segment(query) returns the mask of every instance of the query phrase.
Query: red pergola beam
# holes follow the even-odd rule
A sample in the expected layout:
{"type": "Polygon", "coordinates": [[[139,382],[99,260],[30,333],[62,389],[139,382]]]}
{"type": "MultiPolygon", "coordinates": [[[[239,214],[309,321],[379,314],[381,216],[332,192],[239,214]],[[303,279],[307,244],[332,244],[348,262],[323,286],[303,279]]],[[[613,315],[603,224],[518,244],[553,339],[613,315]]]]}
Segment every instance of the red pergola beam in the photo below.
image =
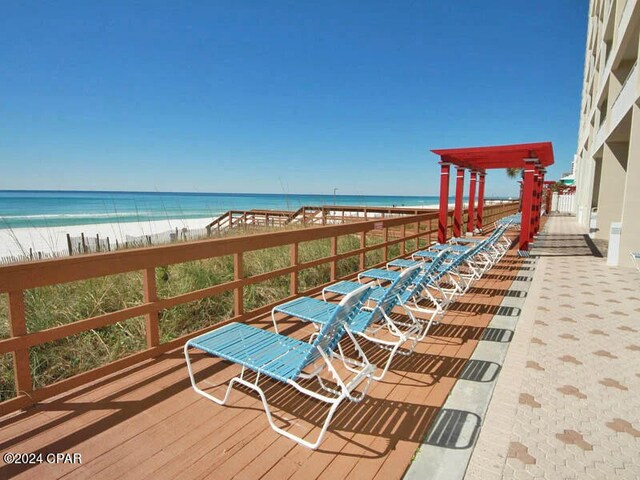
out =
{"type": "Polygon", "coordinates": [[[494,146],[448,149],[436,149],[431,151],[440,156],[443,160],[458,166],[471,169],[482,170],[490,168],[524,168],[525,164],[523,159],[532,158],[538,158],[539,163],[544,167],[553,164],[553,150],[551,142],[540,142],[534,143],[494,146]]]}

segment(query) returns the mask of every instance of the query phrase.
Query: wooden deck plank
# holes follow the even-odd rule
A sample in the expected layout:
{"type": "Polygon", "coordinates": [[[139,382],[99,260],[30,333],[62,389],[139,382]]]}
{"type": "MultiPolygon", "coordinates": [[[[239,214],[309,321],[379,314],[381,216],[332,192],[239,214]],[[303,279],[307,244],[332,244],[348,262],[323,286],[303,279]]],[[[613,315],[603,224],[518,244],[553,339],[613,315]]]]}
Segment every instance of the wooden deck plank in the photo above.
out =
{"type": "MultiPolygon", "coordinates": [[[[377,433],[357,441],[362,444],[371,452],[381,452],[373,458],[366,455],[358,456],[347,447],[339,453],[343,456],[340,461],[333,463],[322,473],[321,478],[329,478],[335,475],[346,476],[355,469],[360,470],[362,464],[372,464],[385,453],[393,449],[396,445],[391,445],[394,437],[388,433],[387,427],[401,418],[386,418],[379,410],[368,413],[363,413],[362,416],[371,418],[370,422],[377,423],[376,427],[367,429],[377,433]]],[[[388,394],[383,398],[392,407],[401,404],[410,396],[416,396],[415,386],[408,387],[400,383],[406,380],[407,374],[400,374],[391,370],[385,380],[389,386],[388,394]]],[[[412,356],[419,354],[422,349],[430,348],[427,344],[421,343],[412,356]]],[[[412,357],[397,357],[391,367],[397,365],[397,361],[405,361],[412,357]]],[[[426,374],[426,381],[431,382],[430,375],[426,374]]],[[[395,415],[403,414],[401,410],[396,410],[395,415]]],[[[378,398],[375,390],[370,396],[378,398]]],[[[415,378],[410,381],[414,386],[415,378]]]]}
{"type": "MultiPolygon", "coordinates": [[[[170,479],[172,474],[178,475],[180,466],[178,461],[192,454],[199,455],[199,448],[203,452],[213,449],[218,445],[224,444],[225,448],[230,449],[237,443],[238,431],[249,437],[260,429],[265,429],[259,422],[261,413],[254,408],[254,399],[248,397],[240,399],[226,412],[227,416],[223,416],[220,411],[215,415],[214,404],[200,401],[184,414],[199,419],[199,424],[193,429],[186,429],[174,430],[175,434],[167,438],[155,447],[156,451],[131,468],[129,472],[136,478],[142,478],[151,473],[158,477],[166,473],[170,479]]],[[[180,417],[173,417],[169,419],[170,425],[178,425],[181,420],[184,412],[180,412],[180,417]]]]}
{"type": "MultiPolygon", "coordinates": [[[[136,429],[138,434],[122,442],[83,468],[82,476],[89,474],[99,479],[98,473],[105,472],[107,478],[119,478],[146,459],[153,456],[176,438],[186,434],[200,425],[205,417],[208,422],[218,423],[215,413],[211,418],[201,415],[194,415],[194,408],[198,399],[194,398],[188,403],[177,402],[173,406],[163,408],[163,417],[155,416],[157,422],[151,427],[145,430],[136,429]]],[[[186,397],[190,396],[188,390],[181,396],[186,397]]],[[[224,422],[229,422],[225,417],[224,422]]],[[[219,414],[223,412],[213,411],[219,414]]]]}
{"type": "MultiPolygon", "coordinates": [[[[374,478],[376,479],[385,480],[389,478],[399,478],[406,470],[410,466],[407,462],[400,474],[399,469],[400,465],[397,462],[399,454],[392,456],[388,456],[374,478]]],[[[494,305],[498,305],[503,301],[504,296],[482,296],[477,294],[460,300],[471,303],[480,302],[494,305]]],[[[482,279],[476,283],[478,288],[507,289],[511,287],[511,281],[497,283],[491,280],[482,279]]],[[[480,318],[467,317],[463,320],[463,324],[477,326],[486,327],[491,320],[492,315],[488,314],[482,314],[480,318]]],[[[461,345],[458,352],[459,358],[468,359],[473,352],[472,349],[469,353],[467,345],[461,345]]],[[[412,456],[415,451],[415,445],[411,445],[401,444],[398,449],[398,454],[404,448],[408,448],[412,452],[412,456]]],[[[455,376],[449,379],[453,382],[446,393],[446,396],[455,384],[455,376]]],[[[451,320],[458,323],[461,319],[461,316],[457,316],[451,320]]],[[[458,369],[456,376],[460,373],[461,369],[458,369]]],[[[437,392],[433,392],[437,397],[437,392]]]]}
{"type": "MultiPolygon", "coordinates": [[[[222,426],[215,431],[216,441],[213,445],[210,441],[212,434],[206,435],[200,430],[193,433],[196,437],[188,449],[179,449],[179,454],[168,462],[164,463],[148,474],[141,478],[157,479],[196,478],[214,469],[213,461],[217,459],[225,459],[232,455],[253,438],[268,428],[261,422],[263,414],[252,409],[253,415],[246,415],[246,423],[231,422],[222,426]],[[201,460],[209,458],[209,463],[201,460]],[[202,462],[196,465],[198,461],[202,462]]],[[[243,407],[244,403],[238,403],[239,408],[243,407]]],[[[251,402],[252,398],[246,401],[251,402]]]]}
{"type": "MultiPolygon", "coordinates": [[[[388,398],[395,387],[393,382],[375,383],[367,398],[360,404],[353,404],[344,411],[337,414],[337,428],[343,425],[350,430],[339,432],[338,441],[330,442],[331,436],[318,452],[312,452],[308,450],[296,449],[297,463],[304,466],[291,478],[315,478],[323,473],[326,467],[331,464],[339,456],[345,454],[345,448],[350,445],[355,448],[354,440],[360,442],[358,430],[371,431],[375,426],[375,422],[380,416],[379,405],[388,398]]],[[[349,453],[353,455],[364,457],[370,456],[371,452],[361,446],[358,453],[349,453]]]]}
{"type": "MultiPolygon", "coordinates": [[[[442,378],[438,380],[428,388],[415,388],[415,379],[408,379],[408,374],[404,374],[393,392],[400,402],[407,406],[401,410],[399,417],[390,419],[386,427],[391,429],[388,437],[396,439],[388,448],[393,448],[393,456],[397,458],[397,462],[408,464],[416,449],[416,442],[420,442],[426,433],[437,410],[444,402],[448,393],[452,387],[452,379],[442,378]]],[[[366,461],[357,462],[347,476],[347,478],[373,478],[389,455],[385,455],[366,461]]],[[[369,447],[376,450],[382,447],[384,439],[379,436],[374,436],[370,442],[369,447]]],[[[417,380],[429,381],[429,374],[420,374],[417,380]]]]}
{"type": "MultiPolygon", "coordinates": [[[[85,455],[84,465],[109,449],[110,445],[116,445],[136,433],[135,429],[115,427],[128,422],[153,422],[154,416],[148,413],[157,409],[161,414],[162,408],[150,401],[148,395],[158,397],[172,393],[171,386],[175,383],[178,373],[174,370],[173,375],[161,375],[152,383],[143,382],[140,388],[132,389],[126,379],[119,380],[120,386],[127,392],[122,396],[112,394],[103,399],[92,402],[55,402],[48,404],[48,408],[55,408],[79,413],[71,421],[56,425],[55,427],[38,433],[15,446],[13,451],[37,452],[90,451],[91,455],[85,455]],[[100,432],[99,439],[94,433],[100,432]]],[[[65,474],[81,467],[81,465],[65,465],[65,474]]],[[[21,468],[14,465],[16,474],[21,468]]],[[[143,425],[137,424],[135,428],[142,429],[143,425]]],[[[163,362],[149,366],[155,368],[163,362]]],[[[37,466],[25,469],[38,470],[37,466]]],[[[167,400],[175,402],[175,397],[167,400]]],[[[169,365],[173,364],[169,358],[169,365]]]]}
{"type": "MultiPolygon", "coordinates": [[[[28,410],[8,415],[0,420],[0,426],[3,441],[0,445],[0,449],[10,446],[16,446],[26,432],[31,438],[35,433],[52,428],[55,424],[67,421],[75,416],[73,410],[68,409],[56,408],[58,398],[64,397],[65,402],[84,402],[88,403],[97,399],[104,399],[116,394],[122,394],[126,391],[121,384],[117,383],[117,379],[126,377],[133,386],[142,378],[148,375],[146,369],[151,364],[147,361],[135,367],[130,367],[125,370],[93,384],[73,390],[28,410]]],[[[158,364],[158,368],[170,369],[170,362],[158,364]]]]}

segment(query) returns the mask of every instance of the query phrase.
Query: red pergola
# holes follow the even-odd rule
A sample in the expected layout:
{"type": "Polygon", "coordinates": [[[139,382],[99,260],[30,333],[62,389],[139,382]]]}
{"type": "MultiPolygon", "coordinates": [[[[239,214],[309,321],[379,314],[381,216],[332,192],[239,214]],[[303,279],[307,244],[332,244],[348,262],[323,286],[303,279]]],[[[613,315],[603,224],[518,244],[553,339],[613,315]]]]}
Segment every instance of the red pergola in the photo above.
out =
{"type": "Polygon", "coordinates": [[[544,191],[543,196],[545,199],[545,210],[548,215],[551,210],[552,200],[552,196],[553,192],[552,191],[551,186],[556,184],[556,181],[543,181],[543,187],[544,191]]]}
{"type": "Polygon", "coordinates": [[[539,228],[542,197],[542,189],[546,167],[554,163],[553,150],[551,142],[449,149],[437,149],[431,151],[440,156],[441,177],[439,224],[439,242],[444,243],[447,238],[447,224],[450,166],[455,164],[457,171],[453,231],[455,236],[459,236],[461,232],[462,206],[465,168],[470,170],[469,199],[469,215],[467,231],[473,231],[474,225],[478,228],[482,228],[484,193],[486,170],[493,169],[520,168],[524,169],[522,204],[521,209],[522,217],[519,250],[527,250],[539,228]],[[476,182],[478,186],[478,207],[475,211],[475,198],[476,182]]]}

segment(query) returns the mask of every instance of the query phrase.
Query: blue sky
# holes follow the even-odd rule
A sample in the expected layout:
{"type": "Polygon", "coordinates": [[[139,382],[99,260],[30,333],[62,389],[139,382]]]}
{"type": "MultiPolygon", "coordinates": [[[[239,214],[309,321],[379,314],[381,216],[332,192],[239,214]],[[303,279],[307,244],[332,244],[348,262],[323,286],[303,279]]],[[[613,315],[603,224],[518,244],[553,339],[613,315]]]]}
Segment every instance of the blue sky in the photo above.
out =
{"type": "MultiPolygon", "coordinates": [[[[557,178],[568,169],[576,147],[587,22],[587,2],[579,0],[505,1],[339,1],[313,2],[177,2],[173,1],[49,2],[3,1],[0,19],[0,189],[85,189],[234,192],[315,193],[376,194],[433,195],[439,191],[437,159],[429,149],[552,140],[557,161],[547,177],[557,178]]],[[[501,170],[488,174],[487,195],[509,195],[517,191],[501,170]]]]}

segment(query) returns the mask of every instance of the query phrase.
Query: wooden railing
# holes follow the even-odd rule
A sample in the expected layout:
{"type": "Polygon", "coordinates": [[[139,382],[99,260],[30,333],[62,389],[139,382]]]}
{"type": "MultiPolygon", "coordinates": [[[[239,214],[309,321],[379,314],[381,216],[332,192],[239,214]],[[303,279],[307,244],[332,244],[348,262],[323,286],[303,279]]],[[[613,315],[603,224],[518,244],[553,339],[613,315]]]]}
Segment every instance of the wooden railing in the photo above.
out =
{"type": "Polygon", "coordinates": [[[228,211],[218,217],[205,227],[209,236],[214,232],[218,232],[230,229],[239,226],[279,227],[285,225],[294,212],[289,211],[271,210],[263,210],[255,209],[246,211],[232,210],[228,211]]]}
{"type": "Polygon", "coordinates": [[[293,214],[287,223],[302,223],[306,225],[323,225],[356,222],[382,218],[425,214],[436,209],[420,208],[388,207],[350,206],[325,205],[320,207],[308,206],[301,207],[298,211],[293,214]]]}
{"type": "Polygon", "coordinates": [[[341,223],[348,223],[370,219],[423,214],[433,210],[425,208],[386,207],[349,206],[324,205],[326,206],[302,206],[297,211],[260,209],[244,210],[231,210],[222,214],[206,226],[209,237],[214,232],[225,231],[237,227],[245,226],[268,227],[277,227],[292,224],[315,225],[321,225],[341,223]]]}
{"type": "MultiPolygon", "coordinates": [[[[0,354],[12,353],[15,385],[17,396],[0,404],[0,415],[25,407],[183,345],[186,340],[232,321],[244,321],[267,312],[275,305],[293,298],[302,293],[309,295],[319,292],[326,285],[321,285],[299,293],[298,275],[302,270],[328,264],[330,268],[330,283],[337,280],[338,261],[358,255],[360,269],[380,265],[389,260],[389,246],[399,244],[399,256],[411,253],[406,249],[409,240],[417,249],[436,239],[438,226],[437,213],[416,215],[253,235],[203,240],[193,242],[88,255],[5,266],[0,266],[0,293],[8,293],[8,317],[10,338],[0,340],[0,354]],[[143,304],[30,333],[26,327],[24,294],[25,290],[141,270],[143,278],[143,304]],[[146,349],[107,364],[34,390],[29,360],[29,348],[140,316],[144,316],[146,331],[146,349]],[[234,275],[231,281],[167,298],[158,298],[156,286],[156,267],[228,255],[233,255],[234,275]],[[179,305],[220,294],[233,290],[234,302],[234,317],[164,343],[159,342],[159,312],[179,305]],[[244,287],[284,275],[290,275],[290,296],[248,312],[244,311],[244,287]],[[244,252],[289,245],[291,262],[289,266],[245,278],[243,266],[244,252]],[[330,238],[330,256],[301,263],[298,256],[299,243],[330,238]],[[358,234],[360,241],[359,248],[345,253],[338,253],[338,237],[358,234]],[[365,254],[374,250],[382,250],[382,262],[375,265],[365,265],[365,254]],[[380,243],[366,246],[367,232],[379,234],[380,243]]],[[[517,203],[485,206],[485,225],[517,210],[517,203]]],[[[450,211],[448,227],[451,231],[452,215],[450,211]]],[[[351,278],[357,274],[353,273],[342,278],[351,278]]]]}

